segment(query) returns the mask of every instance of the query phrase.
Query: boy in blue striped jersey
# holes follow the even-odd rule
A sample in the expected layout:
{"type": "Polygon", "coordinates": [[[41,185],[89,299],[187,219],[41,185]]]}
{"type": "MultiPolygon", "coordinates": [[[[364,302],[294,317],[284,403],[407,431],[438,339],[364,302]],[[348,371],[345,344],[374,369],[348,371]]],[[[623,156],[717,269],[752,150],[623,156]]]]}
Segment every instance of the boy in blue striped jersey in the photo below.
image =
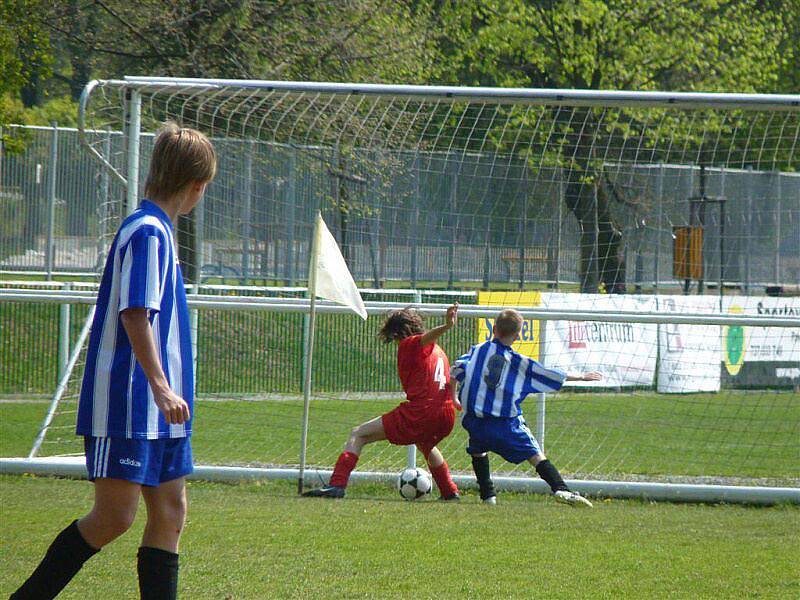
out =
{"type": "Polygon", "coordinates": [[[203,133],[168,123],[156,138],[145,191],[148,198],[123,222],[110,248],[99,291],[88,350],[77,418],[77,434],[84,437],[88,477],[94,484],[94,506],[86,516],[73,522],[56,537],[38,567],[11,599],[53,598],[64,588],[89,558],[132,526],[141,495],[147,507],[147,521],[136,561],[141,598],[168,599],[177,597],[178,565],[178,544],[186,513],[185,476],[193,471],[191,444],[194,385],[193,359],[187,303],[175,242],[173,225],[179,215],[188,213],[200,202],[207,185],[216,175],[216,156],[213,146],[203,133]]]}
{"type": "Polygon", "coordinates": [[[495,452],[511,463],[518,464],[527,460],[549,485],[556,500],[574,506],[593,507],[589,501],[568,488],[557,469],[544,455],[522,416],[521,404],[528,394],[559,391],[564,381],[596,381],[603,378],[597,371],[574,376],[555,369],[548,369],[536,361],[514,351],[511,346],[518,338],[524,320],[518,311],[510,309],[501,311],[495,321],[492,340],[472,347],[468,353],[456,360],[451,370],[451,376],[459,382],[458,398],[464,410],[462,425],[470,435],[467,451],[470,455],[483,503],[496,504],[496,493],[491,479],[488,452],[495,452]]]}

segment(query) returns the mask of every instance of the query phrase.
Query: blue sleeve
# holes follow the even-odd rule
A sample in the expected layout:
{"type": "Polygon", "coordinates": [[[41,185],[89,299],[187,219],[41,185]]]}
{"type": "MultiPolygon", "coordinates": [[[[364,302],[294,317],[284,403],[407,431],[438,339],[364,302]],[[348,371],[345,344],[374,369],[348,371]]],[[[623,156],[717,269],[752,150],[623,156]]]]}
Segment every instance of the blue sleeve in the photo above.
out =
{"type": "Polygon", "coordinates": [[[523,391],[525,394],[549,392],[554,392],[560,390],[566,378],[566,373],[558,369],[552,369],[544,367],[540,362],[527,358],[520,363],[520,369],[524,371],[524,378],[523,391]]]}
{"type": "Polygon", "coordinates": [[[455,361],[451,368],[451,378],[457,379],[455,380],[462,384],[466,375],[466,367],[469,361],[472,357],[475,349],[474,345],[468,353],[461,356],[455,361]]]}
{"type": "Polygon", "coordinates": [[[145,308],[155,311],[160,311],[162,281],[165,271],[164,248],[160,237],[153,231],[143,228],[133,233],[126,245],[120,251],[121,260],[120,277],[120,295],[119,312],[131,308],[145,308]]]}

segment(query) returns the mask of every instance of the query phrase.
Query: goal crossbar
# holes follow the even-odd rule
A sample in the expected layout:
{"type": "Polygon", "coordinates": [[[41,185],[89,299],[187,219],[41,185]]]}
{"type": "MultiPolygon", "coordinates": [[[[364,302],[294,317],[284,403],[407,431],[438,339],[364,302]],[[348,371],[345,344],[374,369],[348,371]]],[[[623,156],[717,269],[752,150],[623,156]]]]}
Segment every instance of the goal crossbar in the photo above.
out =
{"type": "Polygon", "coordinates": [[[800,95],[638,91],[581,90],[481,87],[401,85],[255,80],[173,78],[128,76],[123,80],[110,80],[105,83],[146,91],[181,89],[213,90],[226,93],[236,93],[243,90],[266,93],[276,92],[333,94],[344,95],[380,95],[422,99],[434,99],[447,102],[468,101],[499,103],[517,103],[546,105],[685,108],[735,108],[745,110],[800,110],[800,95]]]}

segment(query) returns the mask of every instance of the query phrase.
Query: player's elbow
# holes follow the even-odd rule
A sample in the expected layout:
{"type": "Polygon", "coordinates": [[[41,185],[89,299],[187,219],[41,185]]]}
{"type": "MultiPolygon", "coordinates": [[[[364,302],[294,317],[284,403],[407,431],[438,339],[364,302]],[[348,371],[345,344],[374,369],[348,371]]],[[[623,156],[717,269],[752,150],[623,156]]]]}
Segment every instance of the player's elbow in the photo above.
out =
{"type": "Polygon", "coordinates": [[[127,308],[120,313],[120,319],[124,327],[128,328],[129,327],[138,324],[147,319],[147,309],[142,307],[136,307],[134,308],[127,308]]]}

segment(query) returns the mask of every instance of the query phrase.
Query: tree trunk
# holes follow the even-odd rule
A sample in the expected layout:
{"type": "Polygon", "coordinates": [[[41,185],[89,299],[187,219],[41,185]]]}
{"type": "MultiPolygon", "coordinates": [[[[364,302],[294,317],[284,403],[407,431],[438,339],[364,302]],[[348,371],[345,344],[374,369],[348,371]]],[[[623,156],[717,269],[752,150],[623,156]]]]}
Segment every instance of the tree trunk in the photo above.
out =
{"type": "Polygon", "coordinates": [[[578,133],[571,132],[566,134],[567,143],[562,146],[562,156],[568,159],[567,165],[568,173],[564,197],[565,203],[577,220],[580,232],[579,265],[580,292],[585,293],[597,293],[601,281],[608,293],[625,293],[625,265],[621,253],[622,234],[613,219],[610,204],[611,194],[606,188],[601,168],[596,166],[594,153],[598,126],[590,109],[575,109],[574,114],[557,114],[565,131],[578,128],[578,133]]]}
{"type": "MultiPolygon", "coordinates": [[[[565,202],[570,211],[574,214],[578,223],[580,233],[579,238],[579,256],[578,269],[580,288],[581,293],[598,293],[597,244],[598,238],[596,213],[593,186],[582,182],[570,181],[565,188],[565,202]]],[[[577,175],[572,171],[569,178],[573,179],[577,175]]]]}
{"type": "Polygon", "coordinates": [[[605,178],[598,175],[596,179],[598,206],[598,279],[603,283],[607,293],[621,294],[626,292],[625,272],[626,268],[622,246],[623,234],[617,226],[610,211],[610,199],[612,195],[606,187],[610,184],[605,183],[605,178]]]}

